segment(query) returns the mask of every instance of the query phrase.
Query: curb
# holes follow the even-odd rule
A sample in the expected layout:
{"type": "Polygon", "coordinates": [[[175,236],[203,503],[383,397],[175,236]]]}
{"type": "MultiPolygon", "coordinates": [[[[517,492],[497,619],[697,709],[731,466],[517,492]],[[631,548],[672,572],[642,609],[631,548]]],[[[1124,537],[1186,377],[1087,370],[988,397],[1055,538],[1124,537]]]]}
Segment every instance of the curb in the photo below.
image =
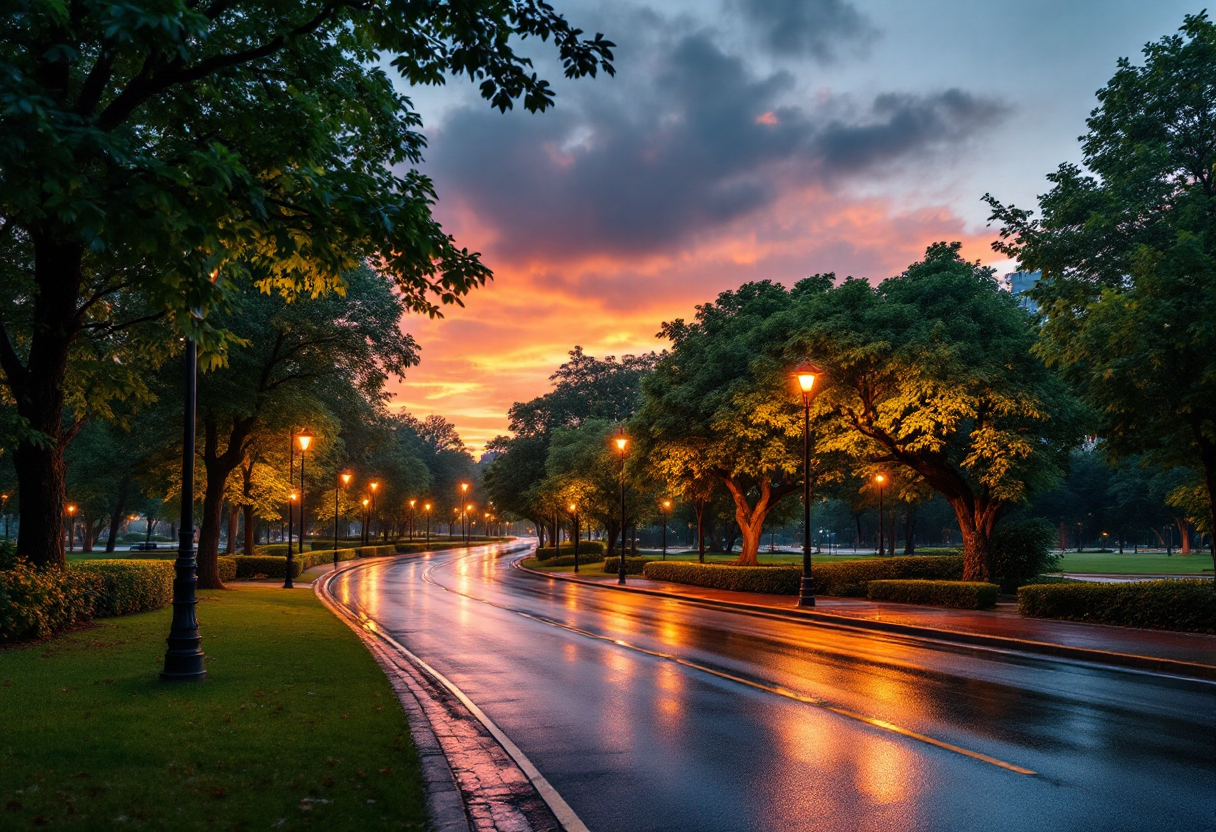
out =
{"type": "Polygon", "coordinates": [[[544,572],[522,566],[520,560],[515,560],[512,567],[536,576],[610,590],[628,592],[737,611],[752,615],[769,616],[852,629],[870,630],[992,649],[1051,656],[1129,669],[1162,673],[1208,682],[1216,682],[1216,667],[1192,662],[1064,645],[1010,637],[971,633],[852,617],[792,608],[784,609],[746,603],[694,597],[638,587],[623,586],[544,572]]]}

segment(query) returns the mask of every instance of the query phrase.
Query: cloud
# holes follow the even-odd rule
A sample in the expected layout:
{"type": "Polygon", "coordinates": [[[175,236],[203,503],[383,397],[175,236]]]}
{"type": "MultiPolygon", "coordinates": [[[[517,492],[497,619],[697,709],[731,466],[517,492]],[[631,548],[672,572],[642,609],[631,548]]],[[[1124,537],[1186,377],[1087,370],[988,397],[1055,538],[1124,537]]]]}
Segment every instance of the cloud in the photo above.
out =
{"type": "Polygon", "coordinates": [[[823,62],[835,60],[843,46],[865,46],[877,36],[877,28],[847,0],[727,0],[727,11],[739,13],[759,34],[765,47],[780,56],[797,57],[807,56],[823,62]]]}
{"type": "Polygon", "coordinates": [[[999,121],[1006,109],[995,101],[957,89],[918,95],[886,92],[861,105],[847,98],[799,103],[794,76],[782,71],[757,76],[740,58],[723,52],[707,29],[663,36],[647,50],[640,79],[584,84],[543,117],[514,113],[503,116],[481,106],[457,109],[434,134],[426,169],[437,182],[441,216],[471,215],[498,255],[516,261],[628,253],[643,254],[677,247],[774,204],[788,188],[812,185],[845,186],[853,179],[874,177],[963,142],[999,121]]]}

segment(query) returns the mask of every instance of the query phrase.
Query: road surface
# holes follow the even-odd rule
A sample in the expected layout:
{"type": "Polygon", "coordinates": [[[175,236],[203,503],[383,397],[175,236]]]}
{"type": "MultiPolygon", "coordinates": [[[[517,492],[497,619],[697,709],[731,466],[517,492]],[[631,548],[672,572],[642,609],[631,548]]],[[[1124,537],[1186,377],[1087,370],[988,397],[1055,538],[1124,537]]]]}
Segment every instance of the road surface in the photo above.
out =
{"type": "Polygon", "coordinates": [[[891,635],[797,622],[538,578],[511,567],[516,557],[491,546],[367,564],[340,573],[330,589],[338,602],[367,617],[462,689],[515,742],[593,832],[788,830],[952,830],[1216,831],[1216,685],[1019,654],[980,651],[891,635]]]}

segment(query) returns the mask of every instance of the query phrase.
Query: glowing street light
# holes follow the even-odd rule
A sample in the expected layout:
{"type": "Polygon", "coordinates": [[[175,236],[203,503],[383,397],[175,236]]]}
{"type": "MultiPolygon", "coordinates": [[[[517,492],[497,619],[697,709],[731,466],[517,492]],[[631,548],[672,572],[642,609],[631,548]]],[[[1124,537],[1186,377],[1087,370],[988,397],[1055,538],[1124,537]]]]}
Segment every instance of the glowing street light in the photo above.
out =
{"type": "Polygon", "coordinates": [[[428,501],[423,507],[425,518],[425,533],[426,544],[429,548],[429,524],[432,505],[428,501]]]}
{"type": "Polygon", "coordinates": [[[580,536],[578,520],[578,508],[576,503],[569,503],[568,510],[572,516],[572,527],[574,542],[574,573],[579,573],[579,540],[580,536]]]}
{"type": "Polygon", "coordinates": [[[75,524],[74,517],[78,507],[74,504],[69,504],[66,509],[70,519],[69,522],[69,552],[74,551],[74,546],[75,524]]]}
{"type": "Polygon", "coordinates": [[[415,520],[415,508],[417,501],[416,499],[411,499],[408,501],[409,509],[409,538],[412,542],[414,538],[415,520]]]}
{"type": "Polygon", "coordinates": [[[624,469],[628,445],[628,439],[625,434],[623,425],[621,425],[618,436],[614,438],[614,443],[620,458],[620,472],[619,476],[620,490],[620,506],[621,510],[620,521],[621,528],[620,537],[621,545],[618,562],[618,585],[626,585],[626,503],[624,469]]]}
{"type": "Polygon", "coordinates": [[[881,473],[875,475],[874,480],[878,487],[879,504],[878,555],[880,556],[885,555],[884,541],[885,533],[884,523],[885,524],[883,504],[883,491],[886,480],[886,476],[881,473]]]}
{"type": "Polygon", "coordinates": [[[349,486],[353,474],[344,472],[339,475],[340,484],[336,484],[335,489],[334,514],[334,533],[333,556],[333,567],[336,572],[338,568],[338,536],[339,530],[338,526],[339,510],[339,489],[349,486]]]}
{"type": "Polygon", "coordinates": [[[800,390],[804,413],[803,434],[803,473],[804,531],[802,577],[797,605],[801,607],[815,607],[811,554],[810,513],[811,509],[810,430],[809,410],[812,398],[818,391],[815,386],[816,379],[824,372],[808,360],[804,360],[792,372],[796,379],[800,390]]]}
{"type": "MultiPolygon", "coordinates": [[[[299,511],[300,523],[299,545],[301,554],[305,535],[305,514],[304,499],[305,487],[304,483],[305,473],[305,456],[315,436],[306,428],[296,435],[296,440],[300,449],[301,462],[300,467],[299,511]]],[[[283,589],[294,589],[293,579],[294,561],[292,548],[290,544],[290,528],[289,530],[289,546],[287,556],[285,579],[283,589]]]]}
{"type": "Polygon", "coordinates": [[[667,543],[666,543],[668,519],[672,503],[669,499],[662,500],[662,509],[661,514],[663,518],[662,541],[662,559],[665,560],[667,549],[667,543]]]}

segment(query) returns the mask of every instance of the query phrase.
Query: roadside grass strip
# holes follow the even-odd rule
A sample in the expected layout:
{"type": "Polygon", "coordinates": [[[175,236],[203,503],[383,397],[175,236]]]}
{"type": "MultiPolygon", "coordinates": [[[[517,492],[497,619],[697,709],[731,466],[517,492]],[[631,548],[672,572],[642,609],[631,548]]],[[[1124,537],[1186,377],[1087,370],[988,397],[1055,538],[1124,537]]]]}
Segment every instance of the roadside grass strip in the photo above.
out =
{"type": "Polygon", "coordinates": [[[425,798],[418,759],[404,714],[386,677],[359,639],[309,592],[244,586],[238,590],[200,593],[199,615],[209,676],[202,683],[169,683],[158,680],[171,613],[168,609],[100,621],[40,644],[0,649],[0,828],[228,830],[232,829],[425,830],[425,798]]]}

